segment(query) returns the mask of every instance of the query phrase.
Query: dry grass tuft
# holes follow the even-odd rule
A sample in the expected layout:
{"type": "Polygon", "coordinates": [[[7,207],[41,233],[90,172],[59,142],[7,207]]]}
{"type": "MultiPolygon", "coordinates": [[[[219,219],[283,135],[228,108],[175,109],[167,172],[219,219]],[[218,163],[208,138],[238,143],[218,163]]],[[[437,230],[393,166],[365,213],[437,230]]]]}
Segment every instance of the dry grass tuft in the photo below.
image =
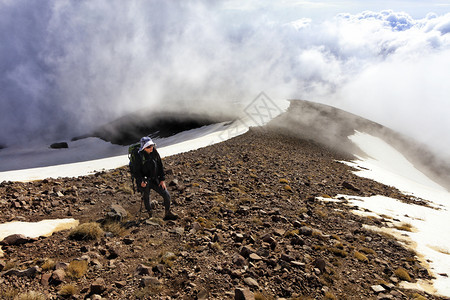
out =
{"type": "Polygon", "coordinates": [[[177,255],[171,252],[164,252],[166,253],[160,255],[161,257],[160,262],[164,264],[169,267],[173,267],[172,266],[174,262],[177,258],[177,255]]]}
{"type": "Polygon", "coordinates": [[[234,193],[239,194],[245,194],[245,192],[244,192],[240,189],[237,187],[233,187],[235,186],[231,187],[231,191],[234,193]]]}
{"type": "Polygon", "coordinates": [[[159,226],[163,226],[165,224],[162,218],[157,217],[153,217],[149,219],[148,220],[152,222],[161,225],[159,226]]]}
{"type": "Polygon", "coordinates": [[[363,262],[368,262],[369,260],[365,255],[357,251],[355,251],[354,254],[355,257],[358,261],[363,262]]]}
{"type": "Polygon", "coordinates": [[[196,223],[197,221],[203,228],[207,228],[209,229],[214,227],[214,225],[213,221],[205,219],[204,217],[200,217],[196,219],[196,223]]]}
{"type": "Polygon", "coordinates": [[[76,288],[73,284],[62,285],[59,291],[59,295],[61,295],[63,297],[67,297],[74,296],[77,292],[76,288]]]}
{"type": "Polygon", "coordinates": [[[287,179],[282,178],[278,181],[280,182],[278,183],[289,184],[289,181],[287,179]]]}
{"type": "Polygon", "coordinates": [[[4,272],[8,270],[17,268],[17,263],[14,259],[12,260],[7,261],[2,271],[4,272]]]}
{"type": "Polygon", "coordinates": [[[255,203],[256,201],[256,200],[250,197],[242,197],[244,198],[240,198],[238,202],[239,205],[250,205],[255,203]]]}
{"type": "Polygon", "coordinates": [[[129,186],[129,184],[122,184],[118,189],[119,192],[121,192],[131,195],[133,194],[133,190],[132,187],[129,186]]]}
{"type": "Polygon", "coordinates": [[[334,294],[330,292],[326,292],[323,299],[335,300],[337,299],[335,295],[334,294]]]}
{"type": "Polygon", "coordinates": [[[258,217],[257,216],[253,216],[252,218],[252,222],[257,225],[263,225],[263,221],[258,217]]]}
{"type": "Polygon", "coordinates": [[[222,245],[221,247],[220,243],[216,242],[210,244],[211,249],[212,249],[216,252],[218,252],[222,250],[222,245]]]}
{"type": "Polygon", "coordinates": [[[284,236],[288,238],[291,237],[292,237],[299,234],[299,230],[297,229],[293,229],[295,230],[286,231],[284,235],[284,236]]]}
{"type": "Polygon", "coordinates": [[[450,255],[450,251],[444,248],[436,246],[432,246],[428,245],[428,247],[436,251],[446,255],[450,255]]]}
{"type": "Polygon", "coordinates": [[[411,279],[411,278],[407,271],[404,268],[400,267],[394,273],[400,280],[409,281],[410,283],[411,279]]]}
{"type": "Polygon", "coordinates": [[[209,212],[210,214],[214,214],[216,215],[220,213],[220,207],[216,206],[215,206],[211,208],[209,212]]]}
{"type": "Polygon", "coordinates": [[[153,284],[146,287],[135,292],[134,295],[136,299],[153,299],[152,295],[153,296],[157,295],[162,289],[161,285],[160,285],[153,284]]]}
{"type": "Polygon", "coordinates": [[[427,298],[417,293],[414,293],[412,297],[414,297],[411,299],[418,300],[427,300],[427,298]]]}
{"type": "Polygon", "coordinates": [[[338,241],[340,240],[340,237],[336,234],[331,234],[331,238],[338,241]]]}
{"type": "Polygon", "coordinates": [[[374,250],[366,247],[361,247],[359,251],[366,254],[370,254],[374,255],[377,253],[374,250]]]}
{"type": "Polygon", "coordinates": [[[312,245],[312,248],[316,251],[322,251],[326,250],[326,246],[320,245],[312,245]]]}
{"type": "Polygon", "coordinates": [[[0,289],[0,299],[10,300],[14,300],[18,295],[18,290],[13,288],[7,288],[3,289],[4,288],[0,289]]]}
{"type": "Polygon", "coordinates": [[[88,269],[88,264],[86,260],[75,260],[71,262],[67,268],[66,272],[67,276],[74,279],[78,279],[84,276],[86,273],[88,269]]]}
{"type": "Polygon", "coordinates": [[[386,286],[390,284],[385,280],[383,279],[379,279],[374,282],[378,285],[386,285],[386,286]]]}
{"type": "Polygon", "coordinates": [[[343,250],[344,248],[344,247],[343,243],[339,242],[334,245],[334,246],[339,249],[343,250]]]}
{"type": "Polygon", "coordinates": [[[318,209],[317,207],[314,211],[315,214],[321,218],[327,218],[328,215],[327,214],[325,211],[318,207],[318,209]]]}
{"type": "Polygon", "coordinates": [[[13,300],[45,300],[46,298],[46,296],[44,294],[33,291],[28,291],[25,293],[20,294],[13,300]]]}
{"type": "Polygon", "coordinates": [[[413,228],[411,224],[407,223],[403,223],[399,225],[396,225],[395,227],[396,229],[409,232],[412,232],[412,228],[413,228]]]}
{"type": "Polygon", "coordinates": [[[345,251],[341,249],[334,247],[329,247],[328,250],[330,252],[337,256],[344,258],[348,256],[348,253],[345,251]]]}
{"type": "Polygon", "coordinates": [[[88,222],[90,223],[85,223],[78,226],[71,231],[69,235],[69,238],[77,240],[96,240],[102,236],[104,232],[103,231],[98,223],[92,222],[88,222]]]}
{"type": "Polygon", "coordinates": [[[45,260],[41,267],[43,271],[53,270],[56,264],[54,260],[50,259],[45,259],[45,260]]]}
{"type": "Polygon", "coordinates": [[[290,185],[285,184],[287,185],[284,186],[284,190],[286,191],[293,192],[293,190],[290,185]]]}
{"type": "Polygon", "coordinates": [[[121,226],[123,225],[119,222],[115,221],[109,221],[103,225],[103,228],[105,232],[110,232],[115,236],[123,237],[124,236],[128,234],[130,232],[125,228],[121,226]]]}

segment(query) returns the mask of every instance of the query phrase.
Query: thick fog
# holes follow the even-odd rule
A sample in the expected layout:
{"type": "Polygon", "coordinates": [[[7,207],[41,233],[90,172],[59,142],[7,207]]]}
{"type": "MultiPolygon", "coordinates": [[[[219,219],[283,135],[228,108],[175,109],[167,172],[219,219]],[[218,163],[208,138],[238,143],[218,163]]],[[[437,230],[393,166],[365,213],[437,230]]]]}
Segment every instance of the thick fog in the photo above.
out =
{"type": "Polygon", "coordinates": [[[290,12],[290,21],[265,12],[272,9],[269,3],[255,11],[250,8],[238,9],[234,5],[191,1],[15,1],[0,1],[0,145],[10,145],[28,140],[54,140],[80,134],[130,112],[146,109],[196,111],[235,109],[232,103],[251,101],[262,91],[273,99],[302,99],[334,105],[396,129],[447,153],[450,148],[450,71],[450,14],[425,14],[415,18],[401,11],[366,11],[336,14],[326,19],[295,17],[295,11],[290,12]]]}

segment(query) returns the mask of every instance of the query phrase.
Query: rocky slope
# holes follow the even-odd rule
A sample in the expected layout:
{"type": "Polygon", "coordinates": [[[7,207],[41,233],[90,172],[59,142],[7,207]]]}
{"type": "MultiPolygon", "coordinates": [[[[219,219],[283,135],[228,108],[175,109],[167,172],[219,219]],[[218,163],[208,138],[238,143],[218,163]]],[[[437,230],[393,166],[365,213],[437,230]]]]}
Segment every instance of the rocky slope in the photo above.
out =
{"type": "MultiPolygon", "coordinates": [[[[158,203],[153,219],[146,219],[139,214],[140,200],[138,194],[132,194],[127,169],[122,168],[85,177],[53,179],[27,183],[0,183],[0,222],[15,220],[35,220],[72,217],[83,223],[101,221],[104,233],[94,240],[69,239],[70,231],[62,231],[49,237],[28,241],[24,244],[3,246],[5,256],[0,259],[0,299],[10,299],[26,291],[34,291],[35,300],[40,295],[47,298],[104,299],[360,299],[443,299],[425,293],[400,289],[399,282],[409,276],[411,281],[433,278],[420,263],[414,253],[405,249],[392,237],[365,230],[363,224],[381,226],[389,220],[359,217],[350,212],[351,208],[342,203],[322,202],[315,198],[347,194],[365,196],[380,194],[413,202],[393,188],[353,175],[350,168],[337,161],[351,158],[304,139],[294,138],[266,128],[255,128],[245,134],[219,144],[164,159],[170,192],[174,201],[174,211],[180,215],[179,221],[162,221],[163,210],[160,197],[153,194],[158,203]],[[129,214],[120,221],[103,222],[113,203],[122,206],[129,214]],[[86,268],[74,275],[74,262],[84,262],[86,268]]],[[[119,206],[113,206],[118,214],[122,213],[119,206]]]]}

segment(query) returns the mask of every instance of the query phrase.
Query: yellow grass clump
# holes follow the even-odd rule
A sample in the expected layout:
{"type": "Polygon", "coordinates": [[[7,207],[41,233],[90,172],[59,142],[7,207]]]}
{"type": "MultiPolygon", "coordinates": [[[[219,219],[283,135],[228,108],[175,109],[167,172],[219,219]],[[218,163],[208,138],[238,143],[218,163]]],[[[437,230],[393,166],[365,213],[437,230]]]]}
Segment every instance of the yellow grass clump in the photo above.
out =
{"type": "Polygon", "coordinates": [[[46,298],[44,294],[33,291],[28,291],[25,293],[20,294],[13,300],[45,300],[46,298]]]}
{"type": "Polygon", "coordinates": [[[328,250],[329,251],[335,255],[343,258],[347,257],[348,253],[344,250],[334,247],[329,247],[328,250]]]}
{"type": "Polygon", "coordinates": [[[427,300],[427,298],[417,293],[414,293],[413,295],[413,299],[416,300],[427,300]]]}
{"type": "Polygon", "coordinates": [[[293,192],[293,189],[291,188],[292,187],[286,184],[284,187],[284,190],[291,192],[293,192]]]}
{"type": "Polygon", "coordinates": [[[297,229],[292,229],[294,230],[286,231],[284,235],[286,237],[292,237],[299,234],[299,230],[297,229]]]}
{"type": "Polygon", "coordinates": [[[11,288],[6,288],[4,289],[0,289],[0,299],[12,300],[16,298],[18,294],[19,293],[17,289],[11,288]]]}
{"type": "Polygon", "coordinates": [[[326,292],[324,298],[324,299],[335,300],[337,299],[335,295],[334,294],[330,292],[326,292]]]}
{"type": "Polygon", "coordinates": [[[282,178],[279,180],[279,184],[280,183],[288,184],[290,182],[286,179],[282,178]]]}
{"type": "Polygon", "coordinates": [[[101,237],[104,233],[99,224],[94,222],[88,222],[90,223],[85,223],[78,226],[71,231],[69,235],[69,238],[77,240],[95,240],[101,237]]]}
{"type": "Polygon", "coordinates": [[[377,253],[374,250],[366,247],[361,247],[359,251],[366,254],[370,254],[374,255],[377,253]]]}
{"type": "Polygon", "coordinates": [[[63,297],[67,297],[75,295],[77,293],[76,288],[73,284],[62,285],[59,291],[59,295],[61,295],[63,297]]]}
{"type": "Polygon", "coordinates": [[[396,229],[409,232],[412,232],[412,225],[408,223],[403,223],[399,225],[396,225],[395,227],[396,229]]]}
{"type": "Polygon", "coordinates": [[[358,261],[363,262],[368,262],[369,260],[365,255],[357,251],[355,251],[354,254],[355,257],[358,261]]]}
{"type": "Polygon", "coordinates": [[[411,278],[407,271],[403,268],[401,267],[396,270],[395,270],[394,274],[400,279],[406,281],[411,281],[411,278]]]}
{"type": "Polygon", "coordinates": [[[74,279],[78,279],[84,276],[86,273],[88,269],[88,264],[86,260],[75,260],[71,262],[67,268],[66,273],[69,277],[74,279]]]}
{"type": "Polygon", "coordinates": [[[43,271],[46,271],[54,269],[55,265],[56,265],[55,261],[51,259],[45,259],[45,260],[41,267],[43,271]]]}
{"type": "Polygon", "coordinates": [[[109,232],[110,232],[115,236],[120,236],[120,237],[124,236],[128,234],[128,230],[125,228],[121,226],[123,225],[119,222],[115,221],[110,221],[106,223],[103,226],[104,231],[109,232]]]}

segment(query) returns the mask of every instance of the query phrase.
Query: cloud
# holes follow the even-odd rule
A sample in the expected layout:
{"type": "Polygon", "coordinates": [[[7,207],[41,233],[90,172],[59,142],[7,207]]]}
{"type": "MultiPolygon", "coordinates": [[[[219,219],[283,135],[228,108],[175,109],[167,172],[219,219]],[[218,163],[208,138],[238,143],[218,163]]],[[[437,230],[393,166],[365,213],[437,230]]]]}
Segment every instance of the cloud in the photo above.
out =
{"type": "Polygon", "coordinates": [[[415,19],[403,12],[388,11],[339,14],[332,18],[319,22],[306,18],[287,23],[262,12],[271,8],[269,1],[255,10],[235,10],[228,4],[193,1],[174,2],[168,1],[41,1],[37,4],[18,0],[0,3],[0,68],[0,143],[13,143],[33,138],[52,140],[82,133],[129,112],[145,109],[222,110],[235,100],[250,101],[262,91],[274,99],[300,98],[340,106],[430,143],[436,148],[450,146],[447,121],[439,119],[446,113],[450,113],[448,100],[449,62],[447,58],[450,47],[450,15],[428,14],[424,19],[415,19]],[[395,111],[396,123],[386,111],[395,111]]]}

